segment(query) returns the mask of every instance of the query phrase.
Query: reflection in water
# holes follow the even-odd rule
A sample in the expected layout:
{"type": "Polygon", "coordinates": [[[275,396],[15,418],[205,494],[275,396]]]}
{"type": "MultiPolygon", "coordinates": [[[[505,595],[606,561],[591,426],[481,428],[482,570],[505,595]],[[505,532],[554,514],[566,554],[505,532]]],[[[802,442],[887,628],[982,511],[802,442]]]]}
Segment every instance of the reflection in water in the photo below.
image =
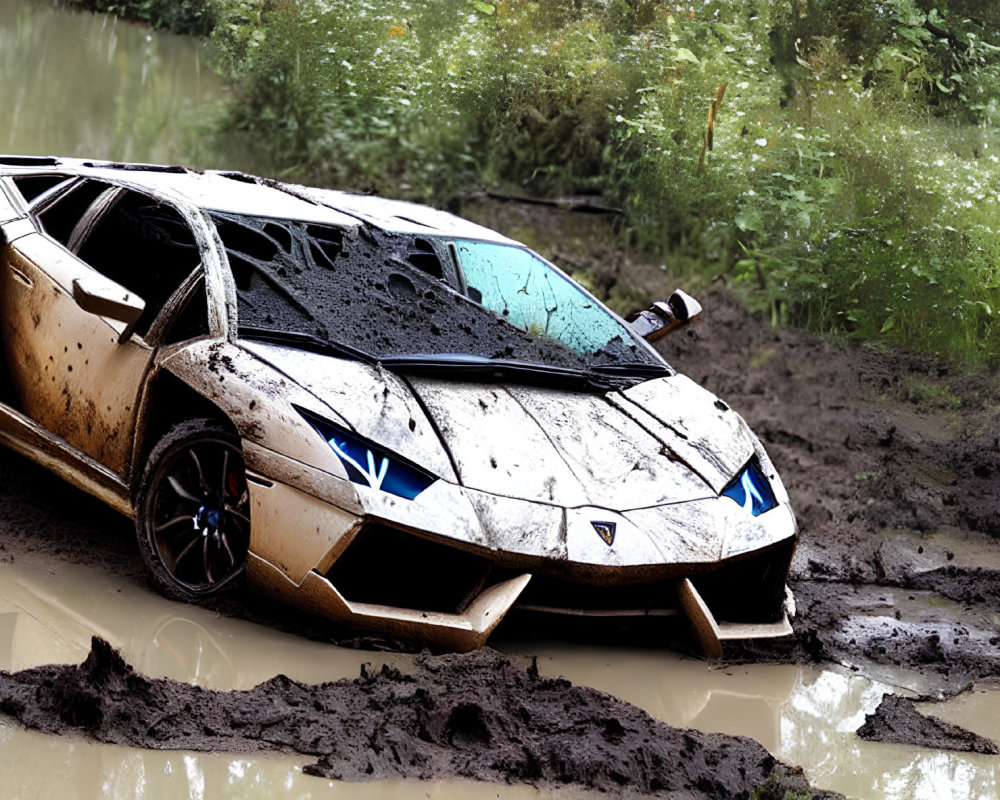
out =
{"type": "Polygon", "coordinates": [[[203,155],[193,123],[198,108],[222,95],[223,81],[203,63],[204,46],[187,38],[151,32],[108,16],[57,12],[40,2],[0,0],[0,106],[4,111],[4,122],[0,127],[0,153],[64,155],[199,165],[203,155]]]}
{"type": "MultiPolygon", "coordinates": [[[[812,781],[855,797],[884,799],[997,798],[1000,759],[862,742],[853,733],[887,688],[840,669],[759,665],[718,667],[663,651],[565,644],[540,647],[505,643],[507,653],[537,656],[540,671],[609,692],[674,725],[753,736],[784,761],[803,765],[812,781]]],[[[362,663],[387,663],[405,669],[413,657],[347,649],[310,641],[247,622],[219,617],[199,607],[175,603],[93,568],[51,562],[36,570],[21,562],[0,566],[0,665],[14,670],[45,663],[82,661],[95,632],[110,641],[141,671],[220,689],[247,689],[279,673],[311,683],[357,676],[362,663]]],[[[354,785],[325,781],[300,773],[307,759],[269,754],[247,756],[141,751],[31,733],[0,724],[0,745],[6,757],[0,769],[0,787],[24,787],[19,795],[83,797],[269,797],[278,792],[303,797],[412,797],[469,798],[577,797],[578,790],[558,792],[443,781],[431,784],[399,781],[354,785]]],[[[976,709],[1000,709],[1000,691],[923,709],[994,737],[1000,735],[1000,722],[979,723],[976,709]]]]}
{"type": "MultiPolygon", "coordinates": [[[[838,668],[753,665],[715,668],[702,662],[648,650],[590,649],[565,645],[534,648],[540,671],[606,691],[641,707],[674,726],[752,736],[787,763],[801,765],[816,786],[842,792],[848,796],[876,800],[996,800],[1000,795],[1000,758],[864,742],[853,734],[890,688],[838,668]]],[[[922,709],[926,714],[939,715],[984,735],[1000,739],[1000,691],[961,697],[941,707],[931,703],[922,709]],[[996,709],[998,717],[988,720],[988,709],[996,709]]],[[[511,651],[529,652],[512,646],[511,651]]]]}

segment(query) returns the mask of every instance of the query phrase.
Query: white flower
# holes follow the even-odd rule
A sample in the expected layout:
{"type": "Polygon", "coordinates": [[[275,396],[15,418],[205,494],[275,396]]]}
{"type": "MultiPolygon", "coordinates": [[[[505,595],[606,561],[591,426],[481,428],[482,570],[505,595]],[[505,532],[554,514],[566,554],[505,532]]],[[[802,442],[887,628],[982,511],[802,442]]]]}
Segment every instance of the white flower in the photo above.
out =
{"type": "Polygon", "coordinates": [[[763,147],[767,146],[768,141],[767,139],[762,137],[763,138],[758,138],[755,142],[758,146],[763,147]]]}

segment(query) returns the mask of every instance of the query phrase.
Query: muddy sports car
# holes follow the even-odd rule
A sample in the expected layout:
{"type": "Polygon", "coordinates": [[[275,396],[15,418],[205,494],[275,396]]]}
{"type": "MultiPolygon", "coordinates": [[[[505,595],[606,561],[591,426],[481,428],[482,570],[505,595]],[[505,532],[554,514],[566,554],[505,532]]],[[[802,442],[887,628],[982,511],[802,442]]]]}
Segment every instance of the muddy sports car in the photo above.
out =
{"type": "Polygon", "coordinates": [[[3,340],[0,440],[134,520],[140,549],[157,586],[168,595],[188,602],[221,592],[244,580],[271,597],[356,628],[459,650],[479,647],[512,608],[574,616],[686,616],[707,654],[721,654],[720,640],[787,635],[790,603],[785,584],[797,526],[781,481],[757,438],[730,406],[670,368],[646,341],[683,322],[699,308],[682,292],[625,322],[549,262],[512,240],[452,215],[409,203],[279,183],[238,173],[66,159],[0,156],[0,334],[3,340]]]}

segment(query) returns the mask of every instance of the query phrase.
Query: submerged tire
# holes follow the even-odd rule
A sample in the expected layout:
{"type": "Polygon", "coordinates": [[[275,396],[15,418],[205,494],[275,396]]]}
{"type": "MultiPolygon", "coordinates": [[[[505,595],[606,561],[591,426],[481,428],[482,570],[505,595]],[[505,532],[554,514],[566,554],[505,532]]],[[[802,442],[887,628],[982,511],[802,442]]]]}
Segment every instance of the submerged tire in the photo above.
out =
{"type": "Polygon", "coordinates": [[[238,437],[213,420],[199,419],[177,424],[170,428],[151,451],[144,470],[137,499],[136,529],[139,548],[155,583],[164,594],[188,602],[215,595],[240,583],[244,575],[250,538],[250,506],[243,458],[238,437]]]}

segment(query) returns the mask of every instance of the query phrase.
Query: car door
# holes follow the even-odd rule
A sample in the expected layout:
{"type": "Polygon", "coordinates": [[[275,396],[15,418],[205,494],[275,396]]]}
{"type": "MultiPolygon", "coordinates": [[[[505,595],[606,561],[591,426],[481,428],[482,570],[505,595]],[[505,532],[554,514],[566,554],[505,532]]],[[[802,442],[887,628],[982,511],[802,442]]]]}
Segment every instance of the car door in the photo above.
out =
{"type": "Polygon", "coordinates": [[[10,374],[22,411],[51,432],[121,475],[128,467],[139,399],[154,351],[144,338],[157,312],[200,261],[195,239],[176,210],[143,194],[95,180],[82,181],[36,210],[35,220],[39,230],[12,241],[0,281],[4,343],[10,374]],[[120,342],[126,323],[84,309],[74,297],[74,283],[81,281],[110,293],[139,296],[146,306],[131,335],[120,342]]]}

